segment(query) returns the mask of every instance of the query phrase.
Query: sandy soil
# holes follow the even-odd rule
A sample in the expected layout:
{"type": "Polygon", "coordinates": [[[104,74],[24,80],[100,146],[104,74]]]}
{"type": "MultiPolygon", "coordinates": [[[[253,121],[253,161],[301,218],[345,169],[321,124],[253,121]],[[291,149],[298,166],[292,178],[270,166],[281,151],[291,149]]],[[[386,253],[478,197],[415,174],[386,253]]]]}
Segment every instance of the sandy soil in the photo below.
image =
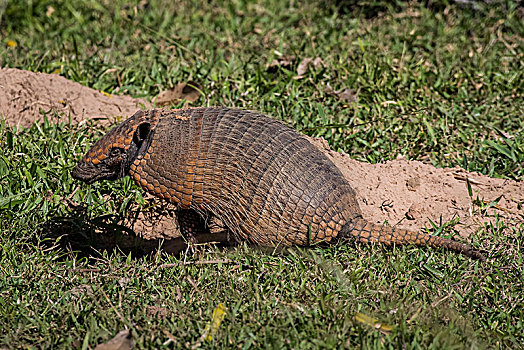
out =
{"type": "Polygon", "coordinates": [[[430,220],[438,224],[442,219],[444,223],[458,217],[459,223],[453,227],[461,236],[466,237],[475,232],[485,223],[495,222],[494,214],[504,219],[509,234],[512,225],[524,224],[524,210],[517,207],[524,206],[524,187],[521,182],[492,178],[478,173],[468,172],[461,168],[436,168],[418,161],[409,161],[405,159],[398,159],[381,164],[368,164],[351,159],[348,154],[331,151],[326,141],[322,139],[316,139],[311,142],[322,150],[338,167],[359,195],[359,204],[365,218],[374,223],[383,223],[387,221],[389,225],[415,230],[425,227],[432,228],[430,220]],[[501,196],[496,206],[489,209],[482,214],[479,205],[474,205],[472,199],[488,204],[501,196]],[[473,193],[471,199],[468,193],[466,179],[469,179],[473,193]]]}
{"type": "MultiPolygon", "coordinates": [[[[332,151],[324,139],[311,139],[312,143],[327,155],[340,169],[356,190],[364,217],[370,221],[415,230],[431,226],[430,220],[439,224],[441,217],[445,222],[458,217],[459,223],[453,227],[461,236],[466,237],[475,232],[485,223],[494,222],[494,213],[503,218],[506,225],[504,233],[510,235],[512,226],[524,224],[524,210],[517,207],[524,206],[524,187],[520,182],[492,178],[476,173],[470,173],[460,168],[441,169],[416,161],[400,159],[376,165],[355,161],[346,154],[332,151]],[[473,190],[473,199],[489,202],[501,196],[497,205],[482,213],[477,205],[473,205],[467,191],[466,178],[470,180],[473,190]]],[[[101,117],[128,116],[140,108],[148,108],[152,105],[145,101],[125,96],[109,96],[59,76],[9,69],[0,69],[0,111],[9,124],[26,126],[42,117],[39,111],[56,111],[71,117],[73,121],[80,122],[86,118],[101,117]]],[[[146,238],[174,238],[179,236],[177,226],[167,205],[159,204],[156,212],[134,211],[124,222],[140,236],[146,238]]]]}
{"type": "Polygon", "coordinates": [[[100,123],[107,123],[113,117],[130,115],[140,108],[150,108],[151,104],[145,100],[132,98],[128,96],[109,95],[86,87],[58,75],[38,73],[9,68],[0,68],[0,112],[10,125],[18,125],[26,127],[32,124],[34,120],[42,117],[40,112],[50,113],[56,111],[66,120],[70,115],[73,122],[80,122],[87,118],[105,117],[100,123]]]}

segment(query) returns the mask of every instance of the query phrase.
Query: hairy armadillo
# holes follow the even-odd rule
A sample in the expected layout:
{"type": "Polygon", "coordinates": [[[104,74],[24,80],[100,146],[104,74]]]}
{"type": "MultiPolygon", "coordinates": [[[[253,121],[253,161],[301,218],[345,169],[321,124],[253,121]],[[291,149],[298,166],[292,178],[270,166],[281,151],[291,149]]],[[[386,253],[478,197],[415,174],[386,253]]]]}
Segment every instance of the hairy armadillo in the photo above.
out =
{"type": "Polygon", "coordinates": [[[89,183],[104,179],[114,180],[129,175],[145,190],[176,205],[179,222],[183,232],[190,234],[198,231],[198,221],[212,217],[218,218],[236,239],[262,245],[309,245],[321,242],[332,243],[344,238],[353,237],[362,242],[381,242],[387,244],[413,244],[447,248],[474,258],[483,259],[482,253],[468,246],[452,240],[426,234],[372,224],[363,219],[354,191],[337,167],[301,134],[277,121],[256,112],[219,107],[186,109],[172,111],[154,110],[146,112],[140,111],[110,131],[93,146],[73,170],[73,177],[89,183]]]}

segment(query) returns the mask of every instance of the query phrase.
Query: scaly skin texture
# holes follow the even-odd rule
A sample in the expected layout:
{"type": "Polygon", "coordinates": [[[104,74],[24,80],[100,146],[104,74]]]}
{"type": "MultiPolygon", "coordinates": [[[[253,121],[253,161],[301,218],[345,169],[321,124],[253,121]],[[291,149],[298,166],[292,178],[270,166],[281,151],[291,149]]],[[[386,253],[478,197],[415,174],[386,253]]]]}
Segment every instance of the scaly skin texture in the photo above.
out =
{"type": "Polygon", "coordinates": [[[353,237],[362,242],[379,242],[387,244],[413,244],[447,248],[475,258],[484,259],[479,252],[461,243],[440,237],[372,224],[363,219],[353,190],[335,165],[301,135],[292,129],[257,112],[217,107],[166,111],[158,110],[139,112],[109,132],[93,146],[73,170],[73,177],[90,183],[102,179],[116,179],[128,174],[145,190],[176,205],[179,210],[179,218],[183,234],[193,234],[199,230],[196,222],[216,218],[238,239],[262,245],[309,245],[321,242],[332,243],[342,238],[353,237]]]}

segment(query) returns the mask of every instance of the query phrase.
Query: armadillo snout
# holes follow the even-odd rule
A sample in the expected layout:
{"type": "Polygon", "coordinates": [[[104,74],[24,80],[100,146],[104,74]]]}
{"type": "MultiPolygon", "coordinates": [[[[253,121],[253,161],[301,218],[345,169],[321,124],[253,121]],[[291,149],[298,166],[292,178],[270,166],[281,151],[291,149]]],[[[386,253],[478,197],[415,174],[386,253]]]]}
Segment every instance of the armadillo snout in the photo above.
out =
{"type": "Polygon", "coordinates": [[[96,168],[93,164],[80,161],[75,167],[72,172],[72,177],[75,179],[80,180],[89,184],[93,183],[99,179],[103,176],[96,168]]]}

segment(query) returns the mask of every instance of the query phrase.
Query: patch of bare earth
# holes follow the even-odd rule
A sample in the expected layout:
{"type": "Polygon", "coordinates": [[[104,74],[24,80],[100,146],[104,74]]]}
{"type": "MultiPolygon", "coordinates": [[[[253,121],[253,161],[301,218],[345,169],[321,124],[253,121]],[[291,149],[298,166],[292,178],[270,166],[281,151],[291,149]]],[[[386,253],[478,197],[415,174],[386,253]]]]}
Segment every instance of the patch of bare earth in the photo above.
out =
{"type": "Polygon", "coordinates": [[[111,95],[100,92],[71,81],[59,75],[38,73],[9,68],[0,68],[0,113],[7,121],[9,126],[29,126],[37,119],[41,118],[41,112],[49,113],[58,112],[66,121],[70,115],[72,122],[78,123],[85,119],[101,117],[101,123],[107,123],[112,117],[130,115],[142,108],[150,108],[151,104],[147,101],[126,96],[111,95]]]}
{"type": "Polygon", "coordinates": [[[453,227],[461,236],[466,237],[475,232],[485,223],[495,223],[495,214],[504,221],[506,226],[505,233],[510,234],[512,226],[524,224],[524,210],[519,208],[524,207],[524,187],[521,182],[492,178],[478,173],[468,172],[461,168],[439,168],[417,161],[409,161],[405,159],[398,159],[381,164],[372,164],[360,162],[350,158],[346,153],[333,152],[324,139],[311,139],[312,143],[326,154],[342,172],[346,178],[357,192],[360,207],[365,218],[374,223],[383,223],[387,221],[388,225],[414,230],[418,230],[424,227],[432,228],[430,220],[437,224],[441,221],[446,222],[459,218],[458,223],[453,227]],[[499,197],[501,197],[497,204],[486,210],[480,210],[499,197]],[[472,190],[472,198],[468,194],[467,181],[468,179],[472,190]]]}
{"type": "MultiPolygon", "coordinates": [[[[520,182],[492,178],[476,173],[471,173],[459,168],[440,169],[424,163],[399,159],[381,164],[371,164],[355,161],[346,154],[332,151],[324,139],[309,139],[313,144],[328,156],[338,167],[357,192],[359,203],[365,218],[373,223],[383,223],[413,230],[431,227],[430,220],[437,223],[459,218],[454,228],[461,236],[467,237],[486,223],[495,221],[495,214],[502,218],[506,226],[504,233],[510,236],[512,226],[524,224],[524,211],[520,208],[524,203],[524,187],[520,182]],[[488,203],[501,197],[498,203],[484,212],[474,202],[488,203]],[[473,192],[472,199],[468,193],[466,178],[470,182],[473,192]]],[[[72,121],[79,122],[86,118],[131,115],[141,107],[149,108],[151,104],[141,100],[123,96],[108,96],[59,76],[3,68],[0,72],[0,111],[9,124],[26,126],[42,117],[40,111],[53,110],[71,116],[72,121]]],[[[170,249],[168,244],[163,246],[173,251],[181,249],[178,245],[183,242],[170,206],[159,202],[152,210],[144,211],[134,208],[124,223],[139,236],[148,239],[175,238],[170,249]]]]}

